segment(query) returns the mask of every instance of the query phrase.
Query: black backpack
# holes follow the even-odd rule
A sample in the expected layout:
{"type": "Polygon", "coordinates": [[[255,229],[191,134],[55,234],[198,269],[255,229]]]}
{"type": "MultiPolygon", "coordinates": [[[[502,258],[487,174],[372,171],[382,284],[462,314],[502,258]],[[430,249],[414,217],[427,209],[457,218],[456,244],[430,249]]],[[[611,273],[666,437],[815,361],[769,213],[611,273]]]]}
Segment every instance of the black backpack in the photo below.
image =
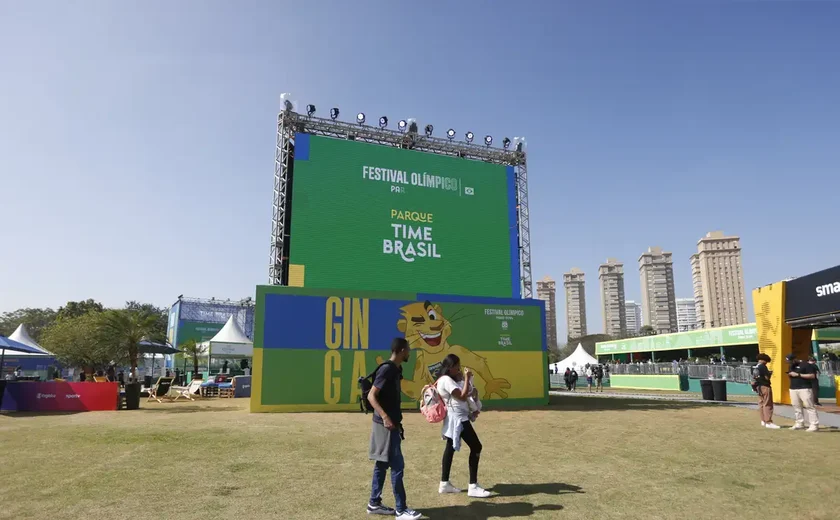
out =
{"type": "Polygon", "coordinates": [[[375,377],[379,369],[384,365],[391,362],[390,361],[386,361],[377,366],[375,370],[366,377],[361,377],[358,379],[358,383],[361,393],[359,398],[360,410],[366,414],[375,411],[368,399],[369,393],[373,387],[375,377]]]}

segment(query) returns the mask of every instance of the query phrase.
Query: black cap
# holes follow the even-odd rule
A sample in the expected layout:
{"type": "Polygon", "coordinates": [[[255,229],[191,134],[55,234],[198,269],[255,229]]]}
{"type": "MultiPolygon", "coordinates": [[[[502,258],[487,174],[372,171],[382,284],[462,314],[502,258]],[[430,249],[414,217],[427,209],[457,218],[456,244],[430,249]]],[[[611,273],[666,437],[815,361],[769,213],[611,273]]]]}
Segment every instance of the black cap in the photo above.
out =
{"type": "Polygon", "coordinates": [[[791,353],[787,355],[785,359],[788,361],[791,361],[796,359],[796,355],[792,353],[791,353]]]}
{"type": "Polygon", "coordinates": [[[816,361],[816,358],[813,356],[809,356],[808,360],[811,361],[816,361]]]}

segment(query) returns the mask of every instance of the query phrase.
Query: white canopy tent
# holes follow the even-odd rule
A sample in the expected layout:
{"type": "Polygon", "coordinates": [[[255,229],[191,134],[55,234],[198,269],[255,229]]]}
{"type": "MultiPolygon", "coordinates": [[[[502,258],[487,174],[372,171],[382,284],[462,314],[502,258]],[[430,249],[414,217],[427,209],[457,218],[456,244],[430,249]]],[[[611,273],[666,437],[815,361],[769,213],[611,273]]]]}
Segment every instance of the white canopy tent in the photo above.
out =
{"type": "Polygon", "coordinates": [[[583,377],[586,364],[594,365],[598,365],[598,360],[585,351],[580,343],[572,354],[566,358],[549,366],[557,373],[564,374],[567,367],[572,370],[576,370],[579,375],[583,377]]]}
{"type": "Polygon", "coordinates": [[[40,351],[39,353],[23,353],[25,352],[16,353],[16,356],[52,356],[54,355],[42,347],[29,335],[26,327],[22,322],[9,337],[11,339],[40,351]]]}
{"type": "Polygon", "coordinates": [[[203,342],[199,345],[206,349],[202,357],[212,358],[226,357],[249,358],[253,357],[253,343],[244,333],[234,320],[234,316],[230,316],[227,322],[212,339],[203,342]]]}

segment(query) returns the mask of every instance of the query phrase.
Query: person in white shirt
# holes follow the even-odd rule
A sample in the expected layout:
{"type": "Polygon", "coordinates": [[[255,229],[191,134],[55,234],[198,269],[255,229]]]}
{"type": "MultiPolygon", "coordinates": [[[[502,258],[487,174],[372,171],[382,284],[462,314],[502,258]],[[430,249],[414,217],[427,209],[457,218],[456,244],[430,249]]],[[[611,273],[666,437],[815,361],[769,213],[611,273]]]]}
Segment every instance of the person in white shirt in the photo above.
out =
{"type": "Polygon", "coordinates": [[[460,450],[461,440],[470,447],[469,464],[470,478],[468,492],[468,497],[479,498],[487,498],[491,494],[479,486],[477,479],[478,469],[482,445],[470,421],[470,411],[468,401],[474,390],[473,375],[467,367],[462,374],[459,357],[451,353],[443,360],[438,372],[436,387],[439,394],[447,406],[447,414],[443,422],[442,436],[447,443],[443,454],[441,478],[439,493],[461,493],[460,489],[454,487],[450,481],[450,473],[454,453],[460,450]]]}

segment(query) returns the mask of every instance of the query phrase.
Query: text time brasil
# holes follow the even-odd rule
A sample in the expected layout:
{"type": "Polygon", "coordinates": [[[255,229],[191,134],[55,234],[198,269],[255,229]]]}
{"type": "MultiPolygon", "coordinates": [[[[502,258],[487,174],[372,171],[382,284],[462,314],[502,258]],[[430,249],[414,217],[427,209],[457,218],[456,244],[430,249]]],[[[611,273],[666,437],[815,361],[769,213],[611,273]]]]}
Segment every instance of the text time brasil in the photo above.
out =
{"type": "Polygon", "coordinates": [[[324,368],[324,400],[326,404],[357,403],[361,394],[357,382],[359,377],[364,377],[368,375],[365,356],[369,343],[369,299],[351,298],[330,297],[326,299],[325,314],[325,346],[328,350],[325,355],[324,368]],[[354,350],[352,370],[348,381],[342,381],[342,360],[339,349],[354,350]],[[342,399],[342,386],[347,387],[349,399],[342,399]]]}

